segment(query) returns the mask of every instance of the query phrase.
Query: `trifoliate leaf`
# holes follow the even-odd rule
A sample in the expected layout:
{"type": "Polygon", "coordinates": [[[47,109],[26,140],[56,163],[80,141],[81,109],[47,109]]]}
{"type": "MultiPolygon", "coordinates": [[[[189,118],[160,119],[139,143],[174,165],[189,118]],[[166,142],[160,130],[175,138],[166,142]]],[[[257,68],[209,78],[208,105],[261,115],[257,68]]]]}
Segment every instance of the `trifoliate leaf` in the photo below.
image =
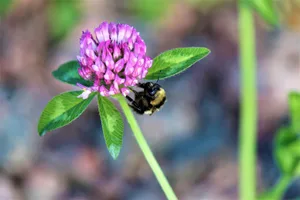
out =
{"type": "Polygon", "coordinates": [[[79,83],[85,86],[91,86],[93,82],[84,80],[78,73],[78,69],[80,66],[78,62],[78,61],[73,60],[75,61],[70,61],[61,65],[58,69],[52,72],[52,75],[57,79],[61,81],[72,85],[77,85],[75,84],[79,83]]]}
{"type": "Polygon", "coordinates": [[[76,97],[82,93],[82,91],[69,91],[71,92],[66,92],[58,95],[48,102],[40,117],[38,125],[38,132],[41,136],[48,132],[64,126],[70,123],[81,115],[88,106],[96,94],[92,92],[86,100],[76,97]]]}
{"type": "Polygon", "coordinates": [[[124,123],[122,117],[120,113],[111,101],[107,98],[100,95],[98,95],[98,107],[102,126],[102,130],[104,134],[105,141],[108,149],[112,157],[115,159],[117,158],[120,152],[122,145],[123,136],[124,128],[124,123]]]}
{"type": "Polygon", "coordinates": [[[191,47],[189,48],[179,48],[173,49],[166,51],[154,58],[152,67],[150,68],[146,77],[144,78],[147,80],[163,79],[168,78],[182,72],[190,67],[198,61],[202,59],[207,56],[210,52],[210,50],[206,48],[198,47],[191,47]]]}

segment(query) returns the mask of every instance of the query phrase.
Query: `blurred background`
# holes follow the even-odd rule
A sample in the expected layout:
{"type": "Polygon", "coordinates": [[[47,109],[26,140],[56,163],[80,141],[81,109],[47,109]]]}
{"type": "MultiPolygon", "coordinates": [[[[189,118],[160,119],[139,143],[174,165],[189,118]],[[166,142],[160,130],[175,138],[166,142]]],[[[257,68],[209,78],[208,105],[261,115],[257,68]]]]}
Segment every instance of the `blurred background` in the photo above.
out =
{"type": "MultiPolygon", "coordinates": [[[[161,111],[152,116],[137,116],[141,128],[164,171],[179,198],[185,200],[238,200],[237,186],[238,176],[237,148],[239,116],[239,71],[237,14],[236,1],[232,0],[46,0],[0,0],[0,200],[140,200],[162,200],[166,198],[138,147],[129,127],[125,125],[123,148],[118,159],[114,161],[107,152],[95,101],[81,117],[68,126],[39,137],[36,128],[40,113],[51,97],[67,90],[79,89],[62,83],[51,77],[51,72],[64,62],[75,59],[79,51],[79,39],[83,30],[92,30],[103,21],[111,21],[127,23],[137,28],[147,44],[147,54],[153,57],[170,48],[190,46],[201,46],[209,48],[213,53],[180,75],[160,82],[167,92],[168,101],[161,111]]],[[[258,93],[259,114],[258,131],[259,137],[257,175],[259,192],[265,191],[276,182],[279,173],[272,156],[272,141],[278,127],[287,122],[287,93],[292,90],[300,90],[300,5],[297,0],[276,0],[281,27],[274,29],[256,15],[258,70],[258,93]]],[[[295,181],[285,194],[285,199],[294,199],[300,196],[300,183],[295,181]]]]}

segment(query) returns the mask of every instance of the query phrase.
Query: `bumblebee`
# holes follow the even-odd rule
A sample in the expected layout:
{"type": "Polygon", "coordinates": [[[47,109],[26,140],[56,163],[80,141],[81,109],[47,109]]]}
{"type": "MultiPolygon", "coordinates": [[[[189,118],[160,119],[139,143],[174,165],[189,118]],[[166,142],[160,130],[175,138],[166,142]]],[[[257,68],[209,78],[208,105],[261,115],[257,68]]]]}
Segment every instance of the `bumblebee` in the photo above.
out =
{"type": "Polygon", "coordinates": [[[127,100],[129,101],[128,105],[137,113],[142,115],[145,114],[151,115],[162,107],[166,101],[166,93],[165,91],[159,84],[151,82],[148,82],[144,83],[138,83],[136,86],[143,89],[144,90],[139,92],[131,88],[130,89],[134,94],[134,98],[133,100],[130,96],[126,96],[127,100]]]}

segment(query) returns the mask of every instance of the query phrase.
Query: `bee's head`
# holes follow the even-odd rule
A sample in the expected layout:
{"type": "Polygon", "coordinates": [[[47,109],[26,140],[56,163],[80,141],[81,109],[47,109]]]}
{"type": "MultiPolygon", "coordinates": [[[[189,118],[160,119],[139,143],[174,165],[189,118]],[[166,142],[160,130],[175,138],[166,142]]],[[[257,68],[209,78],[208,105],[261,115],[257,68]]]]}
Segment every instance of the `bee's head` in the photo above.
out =
{"type": "Polygon", "coordinates": [[[149,82],[147,83],[146,84],[145,91],[147,92],[149,96],[155,96],[155,95],[161,88],[161,86],[160,85],[156,83],[149,82]]]}

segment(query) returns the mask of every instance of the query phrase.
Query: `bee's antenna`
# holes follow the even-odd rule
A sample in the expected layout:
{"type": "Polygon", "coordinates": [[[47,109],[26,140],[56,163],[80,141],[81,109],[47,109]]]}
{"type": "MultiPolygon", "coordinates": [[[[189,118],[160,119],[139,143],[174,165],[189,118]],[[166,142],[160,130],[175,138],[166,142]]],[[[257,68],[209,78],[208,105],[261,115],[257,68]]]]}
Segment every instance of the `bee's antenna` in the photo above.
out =
{"type": "MultiPolygon", "coordinates": [[[[159,80],[159,76],[156,82],[157,84],[159,80]]],[[[162,71],[161,69],[159,73],[162,71]]]]}

